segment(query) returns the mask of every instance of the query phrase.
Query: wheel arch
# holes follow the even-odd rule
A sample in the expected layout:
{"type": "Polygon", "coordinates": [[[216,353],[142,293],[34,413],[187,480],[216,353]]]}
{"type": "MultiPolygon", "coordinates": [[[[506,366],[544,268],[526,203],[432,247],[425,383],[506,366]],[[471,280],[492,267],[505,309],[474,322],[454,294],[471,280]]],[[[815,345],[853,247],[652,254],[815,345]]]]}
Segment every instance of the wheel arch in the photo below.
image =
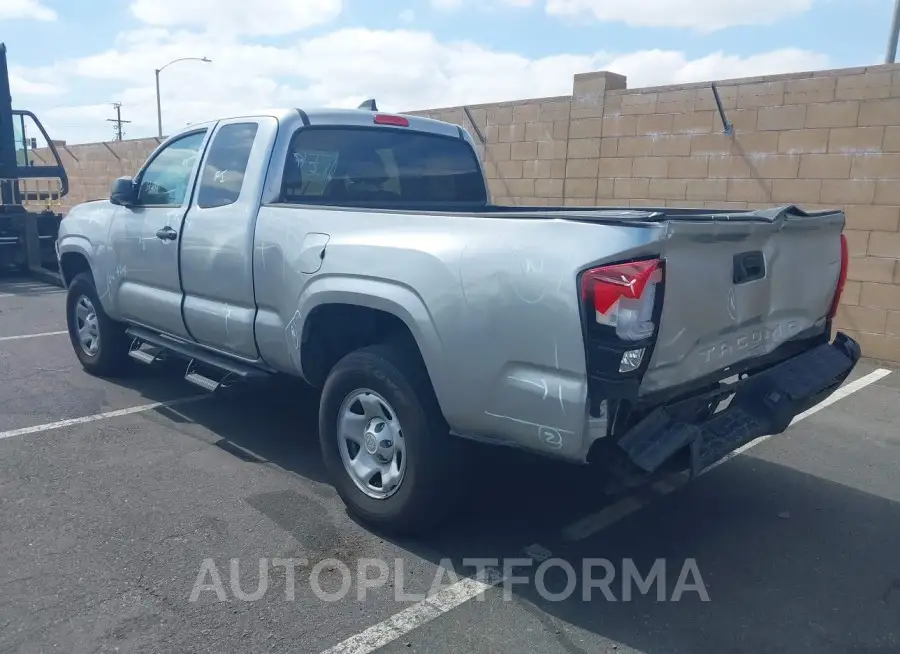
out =
{"type": "Polygon", "coordinates": [[[299,340],[299,366],[302,376],[313,385],[321,385],[331,368],[342,356],[356,349],[381,342],[398,342],[409,346],[420,357],[440,407],[443,387],[445,383],[441,340],[430,313],[421,298],[412,290],[390,282],[367,280],[334,283],[333,279],[327,288],[309,289],[298,313],[302,317],[298,332],[299,340]]]}
{"type": "Polygon", "coordinates": [[[60,270],[64,285],[67,289],[75,277],[82,272],[88,272],[93,276],[93,271],[88,257],[84,251],[80,249],[71,249],[69,250],[60,252],[60,270]]]}

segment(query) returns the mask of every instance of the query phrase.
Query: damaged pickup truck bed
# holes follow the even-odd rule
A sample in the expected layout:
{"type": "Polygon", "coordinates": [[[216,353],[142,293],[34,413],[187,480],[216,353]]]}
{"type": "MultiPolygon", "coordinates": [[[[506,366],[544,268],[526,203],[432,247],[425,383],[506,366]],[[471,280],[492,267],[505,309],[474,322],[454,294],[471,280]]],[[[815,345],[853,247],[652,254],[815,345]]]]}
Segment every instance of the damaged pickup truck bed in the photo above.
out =
{"type": "Polygon", "coordinates": [[[163,142],[134,177],[116,180],[109,199],[77,205],[63,220],[57,245],[62,274],[68,287],[68,326],[75,353],[89,373],[119,375],[129,362],[174,357],[186,362],[186,380],[212,390],[232,382],[288,373],[322,388],[319,423],[323,456],[339,494],[353,513],[378,527],[407,532],[426,528],[444,517],[460,495],[457,471],[478,441],[515,446],[576,463],[592,462],[611,477],[630,483],[671,469],[699,471],[756,437],[780,432],[800,413],[834,392],[861,357],[857,343],[842,333],[831,340],[832,322],[848,268],[843,211],[804,212],[792,206],[750,211],[498,207],[491,204],[474,142],[464,129],[439,121],[360,110],[290,110],[193,125],[163,142]]]}

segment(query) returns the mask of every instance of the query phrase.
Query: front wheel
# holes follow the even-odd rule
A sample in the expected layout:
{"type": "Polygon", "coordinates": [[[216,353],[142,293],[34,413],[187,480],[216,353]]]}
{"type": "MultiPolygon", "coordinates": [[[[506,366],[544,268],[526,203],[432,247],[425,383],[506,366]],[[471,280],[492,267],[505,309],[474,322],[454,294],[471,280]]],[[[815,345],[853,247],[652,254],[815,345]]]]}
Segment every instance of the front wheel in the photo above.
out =
{"type": "Polygon", "coordinates": [[[337,491],[351,513],[363,521],[385,531],[400,534],[420,533],[445,518],[460,498],[465,477],[458,465],[463,444],[450,434],[439,408],[423,365],[415,353],[401,345],[375,345],[352,352],[339,361],[327,378],[321,398],[319,421],[320,442],[325,463],[337,491]]]}
{"type": "Polygon", "coordinates": [[[86,371],[96,376],[113,376],[122,372],[128,362],[128,341],[124,325],[113,320],[106,314],[99,299],[92,276],[88,271],[77,275],[70,284],[67,293],[67,327],[76,356],[86,371]]]}

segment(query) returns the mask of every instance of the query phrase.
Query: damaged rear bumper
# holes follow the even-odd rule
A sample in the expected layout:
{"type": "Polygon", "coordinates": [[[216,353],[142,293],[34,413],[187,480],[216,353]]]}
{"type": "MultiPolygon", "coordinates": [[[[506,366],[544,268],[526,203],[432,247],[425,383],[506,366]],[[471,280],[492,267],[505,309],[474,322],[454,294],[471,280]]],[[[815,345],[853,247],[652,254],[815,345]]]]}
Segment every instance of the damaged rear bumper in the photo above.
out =
{"type": "Polygon", "coordinates": [[[628,459],[645,473],[653,473],[678,452],[689,448],[691,474],[696,475],[740,447],[759,437],[783,432],[797,415],[816,405],[834,392],[850,374],[861,356],[861,349],[857,341],[839,332],[831,343],[824,343],[767,369],[750,375],[727,387],[657,408],[626,433],[618,443],[628,459]],[[691,417],[703,414],[703,408],[732,396],[726,409],[699,420],[691,417]]]}

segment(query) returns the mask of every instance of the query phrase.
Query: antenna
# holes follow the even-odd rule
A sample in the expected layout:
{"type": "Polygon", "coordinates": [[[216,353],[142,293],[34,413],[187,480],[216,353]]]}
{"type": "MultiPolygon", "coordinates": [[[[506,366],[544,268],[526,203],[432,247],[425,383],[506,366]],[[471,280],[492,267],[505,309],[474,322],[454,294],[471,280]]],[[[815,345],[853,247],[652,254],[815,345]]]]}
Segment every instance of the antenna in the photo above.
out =
{"type": "Polygon", "coordinates": [[[363,103],[359,105],[358,109],[363,109],[373,111],[378,111],[376,104],[375,98],[373,98],[363,102],[363,103]]]}
{"type": "Polygon", "coordinates": [[[119,141],[123,140],[124,133],[123,128],[123,124],[130,123],[131,121],[121,119],[121,103],[116,102],[112,104],[116,111],[116,118],[106,119],[109,122],[115,123],[114,132],[115,136],[114,140],[119,141]]]}
{"type": "Polygon", "coordinates": [[[723,126],[723,133],[727,135],[731,135],[733,131],[733,124],[728,119],[725,112],[718,89],[716,82],[711,82],[711,88],[723,126]]]}

